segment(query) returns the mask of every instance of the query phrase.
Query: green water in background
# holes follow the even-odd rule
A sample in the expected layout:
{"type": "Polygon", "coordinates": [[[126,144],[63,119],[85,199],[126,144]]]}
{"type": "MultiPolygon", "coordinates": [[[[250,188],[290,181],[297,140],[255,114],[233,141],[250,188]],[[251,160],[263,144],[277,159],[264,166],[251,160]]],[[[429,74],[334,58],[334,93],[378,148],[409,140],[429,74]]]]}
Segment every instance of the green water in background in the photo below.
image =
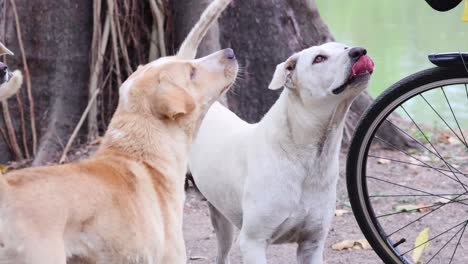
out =
{"type": "MultiPolygon", "coordinates": [[[[369,90],[372,96],[376,96],[397,81],[413,73],[433,66],[427,59],[428,54],[437,52],[464,51],[468,52],[468,23],[462,23],[463,3],[453,10],[441,13],[433,10],[422,0],[316,0],[321,15],[337,41],[353,46],[361,46],[366,48],[376,65],[369,90]]],[[[453,88],[448,90],[448,96],[457,116],[462,122],[462,127],[468,127],[468,99],[457,89],[453,88]]],[[[409,106],[418,118],[426,122],[439,123],[438,117],[430,114],[424,102],[414,102],[409,106]]],[[[442,105],[444,117],[450,113],[448,107],[444,107],[445,98],[435,93],[430,99],[431,103],[442,105]]]]}

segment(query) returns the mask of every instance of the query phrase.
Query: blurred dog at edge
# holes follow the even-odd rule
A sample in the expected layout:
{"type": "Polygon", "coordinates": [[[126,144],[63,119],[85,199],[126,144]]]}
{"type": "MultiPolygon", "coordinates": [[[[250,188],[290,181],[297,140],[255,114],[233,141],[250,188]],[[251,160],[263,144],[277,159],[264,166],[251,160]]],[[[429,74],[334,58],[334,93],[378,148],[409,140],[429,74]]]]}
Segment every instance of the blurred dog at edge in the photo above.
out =
{"type": "Polygon", "coordinates": [[[336,188],[339,171],[339,154],[345,117],[352,102],[368,85],[374,65],[364,48],[352,47],[337,43],[329,43],[300,51],[277,66],[269,88],[274,89],[284,88],[279,98],[258,124],[248,124],[217,102],[211,107],[203,121],[189,158],[189,168],[200,191],[208,199],[212,223],[216,231],[218,243],[217,264],[228,264],[228,256],[233,240],[234,226],[240,229],[239,243],[245,264],[266,264],[266,247],[273,243],[298,243],[297,257],[298,263],[317,264],[322,263],[324,245],[335,210],[336,188]]]}
{"type": "MultiPolygon", "coordinates": [[[[19,70],[15,70],[14,72],[10,72],[6,64],[0,61],[0,101],[6,100],[17,92],[21,86],[23,81],[23,76],[19,70]]],[[[14,54],[1,43],[0,42],[0,55],[12,55],[14,54]]]]}
{"type": "Polygon", "coordinates": [[[10,172],[0,178],[0,263],[24,264],[50,264],[83,263],[113,264],[130,263],[153,264],[157,263],[186,264],[186,254],[182,231],[182,219],[184,198],[184,182],[190,145],[204,115],[210,105],[233,84],[236,78],[238,65],[233,51],[229,48],[195,60],[196,49],[208,28],[228,4],[229,0],[215,0],[210,4],[181,47],[177,56],[161,58],[138,68],[120,87],[118,107],[105,134],[102,144],[94,156],[84,161],[64,165],[29,168],[10,172]]]}

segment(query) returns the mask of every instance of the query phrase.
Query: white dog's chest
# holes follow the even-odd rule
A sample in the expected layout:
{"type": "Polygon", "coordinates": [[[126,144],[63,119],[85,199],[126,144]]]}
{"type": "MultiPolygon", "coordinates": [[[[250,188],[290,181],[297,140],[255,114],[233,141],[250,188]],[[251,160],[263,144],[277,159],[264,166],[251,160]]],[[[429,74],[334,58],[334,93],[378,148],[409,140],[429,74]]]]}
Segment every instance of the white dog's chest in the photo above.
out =
{"type": "Polygon", "coordinates": [[[271,241],[273,243],[290,243],[302,240],[306,237],[310,239],[314,237],[320,237],[328,231],[334,213],[335,203],[335,198],[336,192],[334,187],[330,186],[330,189],[326,192],[318,192],[304,196],[298,203],[292,203],[282,208],[290,208],[289,212],[285,212],[288,216],[276,229],[272,236],[271,241]]]}
{"type": "Polygon", "coordinates": [[[287,169],[290,173],[281,173],[277,175],[280,179],[276,184],[272,184],[271,189],[265,188],[258,190],[264,198],[269,193],[276,193],[275,197],[271,197],[268,207],[272,210],[284,210],[279,214],[273,212],[266,214],[271,216],[275,215],[282,218],[275,221],[279,223],[271,237],[271,243],[287,243],[296,242],[302,240],[307,236],[307,238],[322,237],[328,231],[334,212],[336,196],[336,182],[338,175],[338,171],[334,161],[330,160],[327,166],[321,167],[319,163],[285,164],[278,166],[287,169]],[[296,165],[295,170],[290,170],[296,165]]]}

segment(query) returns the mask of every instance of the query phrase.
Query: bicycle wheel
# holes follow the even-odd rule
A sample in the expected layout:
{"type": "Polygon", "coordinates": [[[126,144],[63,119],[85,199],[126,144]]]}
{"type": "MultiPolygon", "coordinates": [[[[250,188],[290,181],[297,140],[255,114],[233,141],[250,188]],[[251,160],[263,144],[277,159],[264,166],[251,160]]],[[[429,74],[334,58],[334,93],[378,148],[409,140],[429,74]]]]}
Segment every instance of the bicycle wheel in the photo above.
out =
{"type": "Polygon", "coordinates": [[[463,67],[460,68],[434,68],[422,71],[406,78],[395,84],[378,97],[366,112],[357,127],[349,151],[347,161],[347,187],[352,208],[360,228],[375,251],[385,263],[468,263],[468,231],[465,231],[468,223],[468,74],[463,67]],[[387,138],[380,136],[384,127],[393,129],[401,135],[411,147],[403,147],[387,138]]]}

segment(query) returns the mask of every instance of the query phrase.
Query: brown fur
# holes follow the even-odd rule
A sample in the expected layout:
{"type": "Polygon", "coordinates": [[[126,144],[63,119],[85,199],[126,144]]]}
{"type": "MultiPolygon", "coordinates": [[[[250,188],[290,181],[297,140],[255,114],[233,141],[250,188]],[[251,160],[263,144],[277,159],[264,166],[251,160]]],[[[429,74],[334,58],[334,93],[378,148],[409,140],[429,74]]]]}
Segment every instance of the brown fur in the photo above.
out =
{"type": "Polygon", "coordinates": [[[0,248],[0,263],[65,264],[67,258],[74,263],[186,263],[185,248],[182,233],[182,215],[184,196],[184,178],[189,148],[202,117],[211,103],[218,98],[221,92],[234,81],[237,71],[237,63],[233,60],[226,60],[224,52],[218,52],[200,60],[186,61],[174,57],[161,59],[142,67],[133,74],[121,87],[119,105],[97,153],[89,159],[80,162],[56,166],[29,168],[8,173],[0,178],[0,241],[4,246],[0,248]]]}

